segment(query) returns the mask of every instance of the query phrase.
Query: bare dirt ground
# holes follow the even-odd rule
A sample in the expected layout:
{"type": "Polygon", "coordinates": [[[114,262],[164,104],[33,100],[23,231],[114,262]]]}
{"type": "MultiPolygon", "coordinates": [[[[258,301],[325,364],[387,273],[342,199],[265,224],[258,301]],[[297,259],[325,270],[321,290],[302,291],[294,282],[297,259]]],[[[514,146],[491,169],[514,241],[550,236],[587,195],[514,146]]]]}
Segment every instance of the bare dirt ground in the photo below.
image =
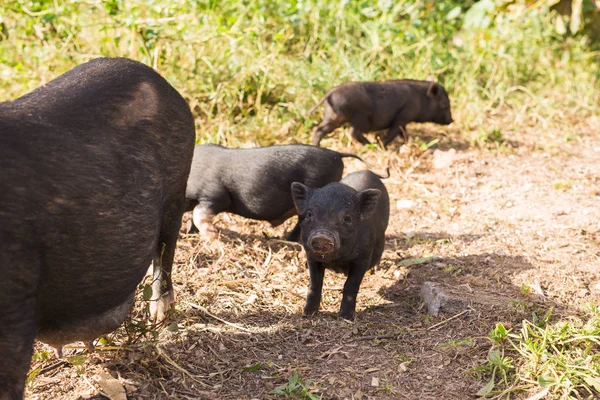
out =
{"type": "MultiPolygon", "coordinates": [[[[340,399],[470,399],[483,385],[474,369],[485,362],[490,346],[488,334],[498,321],[510,327],[552,308],[554,319],[577,314],[581,303],[600,298],[600,177],[598,160],[600,155],[600,118],[589,118],[572,126],[572,141],[564,140],[566,132],[544,133],[537,128],[504,133],[507,143],[473,147],[452,132],[424,153],[413,143],[383,151],[367,151],[363,156],[374,165],[391,165],[392,176],[385,181],[393,205],[382,264],[366,276],[359,293],[356,322],[350,323],[337,318],[344,276],[326,273],[322,312],[311,319],[301,315],[309,279],[302,248],[276,240],[295,220],[275,229],[263,223],[232,216],[219,215],[220,241],[206,242],[194,234],[181,236],[173,278],[178,302],[169,324],[158,328],[157,340],[150,334],[139,337],[142,327],[117,330],[91,354],[76,344],[65,350],[65,360],[57,360],[47,346],[38,343],[31,369],[37,373],[28,384],[27,399],[89,398],[102,392],[115,399],[162,399],[255,399],[284,398],[268,392],[287,383],[295,370],[303,383],[310,378],[309,388],[315,398],[340,399]],[[435,317],[428,315],[418,293],[426,280],[449,286],[464,299],[464,308],[435,317]]],[[[411,135],[435,137],[438,129],[426,126],[409,128],[411,135]]],[[[142,320],[144,303],[138,302],[133,315],[142,320]]],[[[346,172],[364,167],[357,161],[348,162],[346,172]]],[[[289,398],[304,398],[297,389],[289,398]]],[[[323,145],[340,143],[332,138],[323,145]]]]}

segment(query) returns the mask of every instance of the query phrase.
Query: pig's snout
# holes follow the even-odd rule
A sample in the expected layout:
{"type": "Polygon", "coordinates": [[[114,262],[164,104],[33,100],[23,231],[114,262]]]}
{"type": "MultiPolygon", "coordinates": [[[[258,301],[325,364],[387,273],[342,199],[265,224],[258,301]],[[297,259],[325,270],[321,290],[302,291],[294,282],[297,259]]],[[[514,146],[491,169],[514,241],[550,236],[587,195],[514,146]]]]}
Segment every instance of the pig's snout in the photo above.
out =
{"type": "Polygon", "coordinates": [[[450,113],[447,113],[444,117],[441,123],[445,125],[449,125],[453,123],[454,121],[450,113]]]}
{"type": "Polygon", "coordinates": [[[335,238],[329,234],[324,232],[317,232],[310,237],[309,244],[311,251],[319,255],[327,255],[333,252],[335,248],[335,238]]]}

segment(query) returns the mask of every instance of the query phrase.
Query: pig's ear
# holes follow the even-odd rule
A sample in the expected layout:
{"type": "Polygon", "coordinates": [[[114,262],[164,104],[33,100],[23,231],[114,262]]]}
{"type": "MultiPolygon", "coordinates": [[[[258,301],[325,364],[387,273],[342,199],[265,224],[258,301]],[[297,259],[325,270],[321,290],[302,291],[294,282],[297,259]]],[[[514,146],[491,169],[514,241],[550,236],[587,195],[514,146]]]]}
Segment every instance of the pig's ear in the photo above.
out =
{"type": "Polygon", "coordinates": [[[379,199],[381,195],[381,191],[377,189],[367,189],[358,193],[358,201],[361,221],[371,216],[375,210],[379,199]]]}
{"type": "Polygon", "coordinates": [[[430,97],[437,97],[439,92],[440,87],[437,83],[433,82],[431,83],[430,84],[427,92],[427,96],[430,97]]]}
{"type": "Polygon", "coordinates": [[[292,198],[297,210],[300,215],[304,214],[310,193],[311,189],[299,182],[294,182],[291,184],[292,198]]]}

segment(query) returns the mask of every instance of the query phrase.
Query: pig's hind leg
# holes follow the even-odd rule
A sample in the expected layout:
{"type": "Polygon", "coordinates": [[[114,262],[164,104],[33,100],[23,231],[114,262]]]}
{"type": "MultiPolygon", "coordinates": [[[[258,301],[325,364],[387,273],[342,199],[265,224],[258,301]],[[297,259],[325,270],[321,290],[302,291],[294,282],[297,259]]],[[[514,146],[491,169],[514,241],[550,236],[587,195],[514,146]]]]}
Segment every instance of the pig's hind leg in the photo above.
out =
{"type": "Polygon", "coordinates": [[[324,136],[338,128],[341,124],[334,120],[330,121],[325,119],[324,121],[315,128],[312,134],[312,145],[319,147],[320,143],[324,136]]]}
{"type": "Polygon", "coordinates": [[[219,212],[215,211],[211,205],[200,203],[194,208],[193,213],[193,225],[197,227],[201,236],[210,239],[216,239],[218,236],[218,231],[212,222],[214,218],[219,212]]]}
{"type": "Polygon", "coordinates": [[[289,234],[288,234],[286,239],[291,242],[300,242],[300,238],[301,230],[300,225],[301,223],[300,216],[295,226],[289,234]]]}
{"type": "Polygon", "coordinates": [[[25,249],[20,244],[12,243],[9,239],[0,241],[0,270],[2,274],[0,281],[0,399],[22,399],[28,369],[33,351],[33,343],[37,332],[36,319],[36,296],[35,292],[39,284],[38,280],[40,271],[36,252],[29,249],[25,249]]]}
{"type": "MultiPolygon", "coordinates": [[[[2,311],[0,318],[0,399],[22,399],[26,377],[33,351],[33,344],[36,332],[35,311],[35,298],[7,304],[1,301],[2,311]]],[[[6,293],[0,293],[0,296],[6,296],[6,293]]]]}
{"type": "Polygon", "coordinates": [[[202,189],[203,193],[195,197],[196,205],[193,210],[192,215],[193,225],[197,227],[201,237],[213,240],[218,238],[218,231],[212,222],[215,216],[219,213],[229,211],[232,201],[231,195],[227,189],[220,182],[214,181],[209,183],[202,189]]]}
{"type": "Polygon", "coordinates": [[[352,118],[351,122],[352,128],[351,132],[351,136],[360,143],[365,145],[371,143],[368,139],[364,137],[363,132],[369,131],[369,117],[365,114],[357,114],[352,118]]]}
{"type": "Polygon", "coordinates": [[[343,116],[336,113],[327,101],[325,104],[325,111],[323,119],[321,123],[313,130],[312,137],[312,145],[319,147],[321,141],[324,136],[333,131],[339,127],[347,121],[343,116]]]}
{"type": "Polygon", "coordinates": [[[385,137],[381,140],[384,148],[392,141],[398,136],[402,137],[405,144],[408,140],[408,135],[406,129],[406,122],[401,119],[400,117],[396,117],[392,122],[385,137]]]}
{"type": "MultiPolygon", "coordinates": [[[[269,222],[274,228],[280,225],[290,218],[298,214],[295,208],[288,211],[278,218],[270,221],[269,222]]],[[[298,220],[292,231],[286,236],[286,240],[294,242],[298,242],[300,233],[300,221],[301,223],[300,216],[298,220]]]]}
{"type": "Polygon", "coordinates": [[[171,278],[172,267],[174,259],[174,255],[183,213],[184,211],[184,198],[180,200],[175,200],[165,206],[163,213],[156,254],[152,263],[153,276],[152,285],[152,295],[150,303],[150,318],[158,322],[163,320],[175,299],[171,278]]]}

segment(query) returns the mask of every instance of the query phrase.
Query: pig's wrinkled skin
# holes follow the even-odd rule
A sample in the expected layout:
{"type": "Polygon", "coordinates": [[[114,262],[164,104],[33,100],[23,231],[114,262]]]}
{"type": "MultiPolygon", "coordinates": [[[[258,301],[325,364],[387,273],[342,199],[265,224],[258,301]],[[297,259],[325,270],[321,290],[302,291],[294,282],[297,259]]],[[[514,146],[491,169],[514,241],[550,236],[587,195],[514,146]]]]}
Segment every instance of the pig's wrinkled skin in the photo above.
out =
{"type": "Polygon", "coordinates": [[[339,315],[343,318],[351,320],[354,318],[357,294],[365,273],[379,262],[385,245],[385,233],[389,217],[389,198],[386,188],[377,175],[369,171],[360,171],[348,175],[341,182],[330,184],[320,189],[311,189],[299,183],[292,183],[292,190],[294,201],[301,219],[301,242],[306,250],[310,279],[310,285],[303,314],[310,315],[319,311],[324,274],[325,268],[348,275],[343,290],[343,295],[339,315]]]}
{"type": "Polygon", "coordinates": [[[363,135],[363,133],[387,129],[387,134],[381,140],[385,148],[396,136],[402,135],[405,143],[408,139],[405,125],[411,122],[433,122],[438,124],[447,125],[453,122],[448,94],[442,86],[434,82],[404,79],[379,82],[347,82],[330,90],[309,112],[310,115],[320,104],[325,103],[323,121],[313,130],[312,141],[313,146],[319,146],[321,139],[326,135],[346,123],[352,126],[351,134],[354,139],[363,144],[371,143],[363,135]]]}
{"type": "MultiPolygon", "coordinates": [[[[344,166],[341,158],[352,157],[361,160],[359,156],[301,144],[262,147],[247,149],[234,149],[216,145],[196,145],[186,193],[186,211],[193,211],[193,222],[203,236],[215,238],[218,233],[211,220],[220,212],[229,212],[251,219],[267,221],[274,226],[278,226],[296,214],[290,188],[293,181],[300,182],[312,188],[317,188],[341,179],[344,166]]],[[[297,241],[299,232],[297,225],[288,236],[288,240],[297,241]]]]}
{"type": "Polygon", "coordinates": [[[195,134],[193,117],[185,100],[156,72],[143,64],[123,58],[102,58],[79,66],[32,92],[11,102],[0,103],[0,399],[21,399],[35,337],[59,349],[65,344],[74,341],[89,341],[118,327],[130,309],[136,288],[152,263],[154,279],[151,312],[153,317],[161,319],[174,299],[170,276],[185,199],[185,190],[193,152],[195,134]]]}

